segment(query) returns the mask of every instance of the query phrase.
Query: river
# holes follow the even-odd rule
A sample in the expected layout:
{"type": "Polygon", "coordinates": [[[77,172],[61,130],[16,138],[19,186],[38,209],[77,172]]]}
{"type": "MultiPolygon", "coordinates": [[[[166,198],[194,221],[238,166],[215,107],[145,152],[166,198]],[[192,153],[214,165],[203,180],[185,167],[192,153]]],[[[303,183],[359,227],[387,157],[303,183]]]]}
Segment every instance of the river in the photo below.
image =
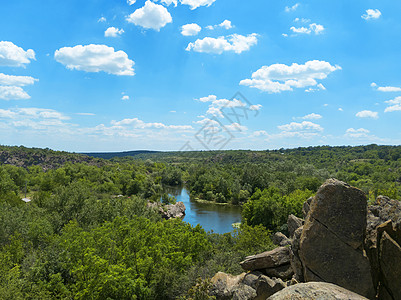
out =
{"type": "Polygon", "coordinates": [[[181,201],[185,204],[186,210],[184,220],[194,226],[198,224],[202,226],[207,231],[213,230],[213,232],[222,234],[233,231],[232,223],[237,223],[241,221],[241,207],[228,205],[220,205],[204,203],[199,203],[190,199],[189,193],[186,188],[178,188],[168,187],[170,188],[165,188],[166,192],[176,197],[177,201],[181,201]]]}

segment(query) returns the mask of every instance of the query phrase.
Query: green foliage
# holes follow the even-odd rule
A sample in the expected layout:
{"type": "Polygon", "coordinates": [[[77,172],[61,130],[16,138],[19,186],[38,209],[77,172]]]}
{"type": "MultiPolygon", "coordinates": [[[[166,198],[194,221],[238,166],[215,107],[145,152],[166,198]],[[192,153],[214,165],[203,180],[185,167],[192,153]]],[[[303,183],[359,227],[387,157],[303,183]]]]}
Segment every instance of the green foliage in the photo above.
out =
{"type": "Polygon", "coordinates": [[[302,217],[302,206],[306,199],[308,199],[312,194],[312,192],[308,190],[303,191],[297,190],[288,195],[282,195],[278,189],[274,188],[269,188],[262,191],[258,189],[256,191],[248,202],[244,204],[242,214],[243,220],[246,224],[254,226],[260,224],[273,231],[278,231],[282,225],[286,223],[289,214],[293,214],[299,217],[302,217]]]}

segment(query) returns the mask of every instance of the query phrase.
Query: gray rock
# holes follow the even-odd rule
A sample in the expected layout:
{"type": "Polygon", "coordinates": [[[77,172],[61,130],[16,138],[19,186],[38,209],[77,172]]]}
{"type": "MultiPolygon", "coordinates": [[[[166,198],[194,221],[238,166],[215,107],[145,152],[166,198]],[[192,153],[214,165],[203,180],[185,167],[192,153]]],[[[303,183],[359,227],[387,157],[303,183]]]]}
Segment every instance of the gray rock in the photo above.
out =
{"type": "Polygon", "coordinates": [[[257,283],[259,279],[260,276],[264,274],[258,271],[253,271],[248,273],[243,277],[242,283],[251,287],[255,289],[256,289],[257,283]]]}
{"type": "Polygon", "coordinates": [[[299,256],[303,265],[305,281],[323,281],[333,283],[369,298],[373,298],[376,293],[372,281],[369,262],[362,249],[366,225],[367,211],[367,200],[363,192],[335,179],[331,179],[321,186],[310,204],[310,210],[300,238],[299,256]]]}
{"type": "Polygon", "coordinates": [[[185,210],[186,210],[185,206],[183,202],[178,202],[175,204],[166,205],[163,210],[164,214],[162,214],[162,217],[166,219],[177,218],[184,218],[185,214],[185,210]]]}
{"type": "Polygon", "coordinates": [[[212,285],[210,291],[210,295],[223,300],[227,299],[232,299],[233,294],[234,290],[239,284],[243,279],[245,275],[245,273],[240,274],[242,275],[235,276],[221,272],[219,272],[215,274],[215,276],[211,279],[211,283],[212,285]]]}
{"type": "Polygon", "coordinates": [[[286,246],[291,244],[291,240],[284,235],[284,234],[280,232],[276,232],[272,237],[271,239],[274,244],[277,245],[282,246],[286,246]]]}
{"type": "Polygon", "coordinates": [[[257,296],[254,300],[264,300],[270,296],[286,287],[286,284],[280,279],[274,279],[267,277],[269,276],[261,275],[257,283],[256,290],[257,296]]]}
{"type": "Polygon", "coordinates": [[[233,288],[232,297],[233,300],[248,300],[255,299],[255,298],[257,295],[255,289],[254,289],[247,285],[243,284],[239,284],[233,288]]]}
{"type": "Polygon", "coordinates": [[[310,204],[313,198],[314,197],[311,197],[309,198],[304,202],[302,210],[303,214],[303,218],[306,220],[308,214],[310,209],[310,204]]]}
{"type": "Polygon", "coordinates": [[[303,225],[295,231],[291,244],[290,260],[292,269],[293,269],[294,275],[294,279],[299,282],[303,282],[304,281],[303,270],[303,266],[301,260],[299,256],[300,240],[302,233],[303,229],[303,225]]]}
{"type": "Polygon", "coordinates": [[[285,264],[287,265],[282,265],[277,267],[265,269],[264,273],[268,276],[270,277],[274,277],[279,278],[285,281],[291,279],[294,274],[294,272],[291,266],[291,264],[285,264]]]}
{"type": "Polygon", "coordinates": [[[280,291],[269,297],[268,300],[341,300],[366,300],[368,299],[355,293],[333,284],[324,282],[311,282],[307,283],[301,283],[287,287],[280,291]]]}
{"type": "Polygon", "coordinates": [[[385,287],[390,292],[394,299],[401,299],[401,248],[399,244],[385,231],[382,235],[380,242],[380,252],[379,257],[381,269],[381,276],[380,280],[385,287]]]}
{"type": "Polygon", "coordinates": [[[297,217],[291,214],[291,215],[288,216],[287,223],[289,235],[290,238],[292,238],[296,230],[297,229],[303,225],[304,221],[304,220],[297,217]]]}
{"type": "Polygon", "coordinates": [[[245,271],[262,270],[276,267],[290,263],[290,249],[287,247],[278,247],[273,250],[265,252],[255,255],[246,257],[246,259],[240,263],[241,266],[245,271]]]}

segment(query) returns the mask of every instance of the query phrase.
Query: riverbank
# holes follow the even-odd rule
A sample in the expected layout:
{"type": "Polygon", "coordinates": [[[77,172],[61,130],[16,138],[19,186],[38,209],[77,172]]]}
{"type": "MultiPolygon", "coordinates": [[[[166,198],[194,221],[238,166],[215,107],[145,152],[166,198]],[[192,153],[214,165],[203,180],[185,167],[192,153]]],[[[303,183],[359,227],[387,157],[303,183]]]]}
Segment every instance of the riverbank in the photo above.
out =
{"type": "Polygon", "coordinates": [[[193,201],[197,203],[207,204],[223,206],[240,207],[241,209],[242,205],[237,205],[229,203],[221,203],[213,201],[205,200],[197,198],[196,197],[193,201]]]}

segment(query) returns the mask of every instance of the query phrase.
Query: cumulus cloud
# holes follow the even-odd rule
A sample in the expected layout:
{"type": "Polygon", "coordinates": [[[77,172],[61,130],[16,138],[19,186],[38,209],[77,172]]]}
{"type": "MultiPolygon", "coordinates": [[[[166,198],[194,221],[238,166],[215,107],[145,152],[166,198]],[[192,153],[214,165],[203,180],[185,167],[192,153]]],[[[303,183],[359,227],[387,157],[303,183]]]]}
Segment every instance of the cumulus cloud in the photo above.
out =
{"type": "Polygon", "coordinates": [[[323,25],[313,23],[306,27],[295,27],[293,26],[289,29],[292,31],[297,34],[309,34],[313,33],[317,35],[322,33],[325,29],[323,25]]]}
{"type": "Polygon", "coordinates": [[[17,86],[0,86],[0,99],[5,100],[19,100],[30,99],[30,97],[21,87],[17,86]]]}
{"type": "Polygon", "coordinates": [[[258,105],[251,105],[249,108],[250,110],[255,111],[259,111],[262,107],[262,105],[260,104],[256,104],[258,105]]]}
{"type": "Polygon", "coordinates": [[[306,115],[302,117],[301,118],[301,119],[306,120],[315,120],[320,119],[323,117],[319,114],[313,113],[306,115]]]}
{"type": "Polygon", "coordinates": [[[192,24],[187,24],[182,26],[181,29],[181,34],[184,36],[196,36],[201,30],[201,28],[198,24],[194,23],[190,23],[192,24]]]}
{"type": "Polygon", "coordinates": [[[161,129],[165,129],[184,130],[189,130],[193,129],[193,127],[189,125],[166,125],[162,123],[148,123],[141,120],[137,118],[133,118],[131,119],[124,119],[120,121],[111,121],[111,125],[115,127],[122,127],[126,126],[135,129],[145,129],[150,128],[161,129]]]}
{"type": "Polygon", "coordinates": [[[216,0],[180,0],[181,4],[190,6],[190,9],[193,10],[197,8],[202,6],[206,6],[208,7],[213,4],[216,0]]]}
{"type": "Polygon", "coordinates": [[[73,69],[89,72],[98,72],[102,71],[110,74],[131,76],[135,75],[133,67],[134,61],[130,60],[124,51],[115,51],[113,47],[109,47],[105,45],[99,45],[92,44],[88,45],[78,45],[74,47],[64,47],[56,50],[54,56],[56,61],[64,65],[71,70],[75,70],[73,69]]]}
{"type": "Polygon", "coordinates": [[[223,22],[217,25],[210,25],[206,27],[207,29],[212,30],[218,28],[223,28],[227,30],[233,28],[233,26],[231,22],[232,21],[226,20],[223,21],[223,22]]]}
{"type": "Polygon", "coordinates": [[[0,85],[15,86],[22,86],[31,85],[35,83],[35,82],[39,80],[29,76],[20,76],[8,75],[1,73],[0,74],[0,85]]]}
{"type": "Polygon", "coordinates": [[[211,102],[217,100],[217,96],[215,95],[210,95],[206,97],[202,97],[198,99],[195,99],[201,102],[211,102]]]}
{"type": "Polygon", "coordinates": [[[329,63],[325,61],[313,60],[314,61],[309,61],[302,65],[295,63],[291,65],[279,64],[275,64],[268,66],[264,66],[252,74],[252,79],[241,80],[240,85],[248,86],[259,89],[259,90],[271,93],[279,93],[283,91],[291,91],[295,88],[315,87],[319,85],[318,80],[323,80],[331,73],[337,70],[341,70],[341,67],[337,65],[333,66],[329,63]]]}
{"type": "Polygon", "coordinates": [[[376,9],[367,9],[365,14],[364,14],[360,17],[366,20],[376,19],[380,18],[381,14],[380,10],[376,9]]]}
{"type": "Polygon", "coordinates": [[[99,18],[98,21],[99,22],[106,22],[107,21],[105,17],[104,18],[103,16],[99,18]]]}
{"type": "Polygon", "coordinates": [[[160,2],[168,6],[172,4],[174,4],[175,8],[177,5],[177,0],[160,0],[160,2]]]}
{"type": "Polygon", "coordinates": [[[401,87],[387,86],[378,86],[375,82],[371,83],[371,87],[376,88],[377,91],[384,92],[401,92],[401,87]]]}
{"type": "Polygon", "coordinates": [[[133,13],[127,17],[127,21],[136,25],[142,27],[146,29],[153,29],[159,32],[161,28],[172,22],[172,18],[170,14],[166,8],[162,5],[156,4],[149,0],[147,0],[144,6],[138,9],[133,13]]]}
{"type": "Polygon", "coordinates": [[[192,51],[204,53],[222,54],[224,52],[234,52],[239,54],[245,51],[249,51],[251,47],[257,44],[257,33],[253,33],[246,36],[235,34],[224,37],[222,36],[217,38],[207,37],[203,39],[198,39],[193,43],[189,43],[185,51],[192,51]]]}
{"type": "Polygon", "coordinates": [[[0,41],[0,66],[23,67],[31,62],[31,60],[35,60],[35,53],[32,49],[24,50],[23,48],[19,47],[11,42],[7,41],[0,41]]]}
{"type": "Polygon", "coordinates": [[[136,3],[136,0],[127,0],[127,3],[130,5],[132,5],[136,3]]]}
{"type": "Polygon", "coordinates": [[[352,128],[348,128],[350,129],[347,129],[345,135],[346,137],[355,138],[365,138],[369,137],[369,135],[370,131],[366,129],[362,128],[356,129],[352,128]]]}
{"type": "Polygon", "coordinates": [[[385,112],[388,112],[401,111],[401,96],[399,96],[391,100],[386,101],[384,102],[390,105],[385,109],[385,112]]]}
{"type": "Polygon", "coordinates": [[[104,34],[105,37],[117,37],[121,35],[121,34],[125,32],[124,31],[123,29],[119,29],[114,27],[111,27],[107,28],[104,34]]]}
{"type": "Polygon", "coordinates": [[[291,138],[295,137],[302,138],[311,138],[319,135],[324,129],[318,124],[308,121],[302,121],[301,123],[293,122],[286,124],[278,126],[277,127],[277,128],[282,131],[278,134],[269,135],[268,137],[271,139],[274,138],[291,138]]]}
{"type": "Polygon", "coordinates": [[[370,118],[377,119],[378,117],[378,112],[374,112],[369,110],[365,110],[358,112],[356,115],[356,117],[363,118],[370,118]]]}
{"type": "Polygon", "coordinates": [[[287,13],[295,11],[300,5],[301,4],[297,3],[292,6],[286,6],[285,8],[285,12],[287,12],[287,13]]]}
{"type": "Polygon", "coordinates": [[[19,119],[48,119],[65,120],[69,120],[70,118],[59,112],[52,109],[32,108],[14,108],[12,109],[4,110],[0,110],[0,117],[2,118],[19,119]]]}
{"type": "Polygon", "coordinates": [[[123,95],[121,99],[121,100],[125,100],[126,101],[130,99],[131,98],[127,95],[123,95]]]}

